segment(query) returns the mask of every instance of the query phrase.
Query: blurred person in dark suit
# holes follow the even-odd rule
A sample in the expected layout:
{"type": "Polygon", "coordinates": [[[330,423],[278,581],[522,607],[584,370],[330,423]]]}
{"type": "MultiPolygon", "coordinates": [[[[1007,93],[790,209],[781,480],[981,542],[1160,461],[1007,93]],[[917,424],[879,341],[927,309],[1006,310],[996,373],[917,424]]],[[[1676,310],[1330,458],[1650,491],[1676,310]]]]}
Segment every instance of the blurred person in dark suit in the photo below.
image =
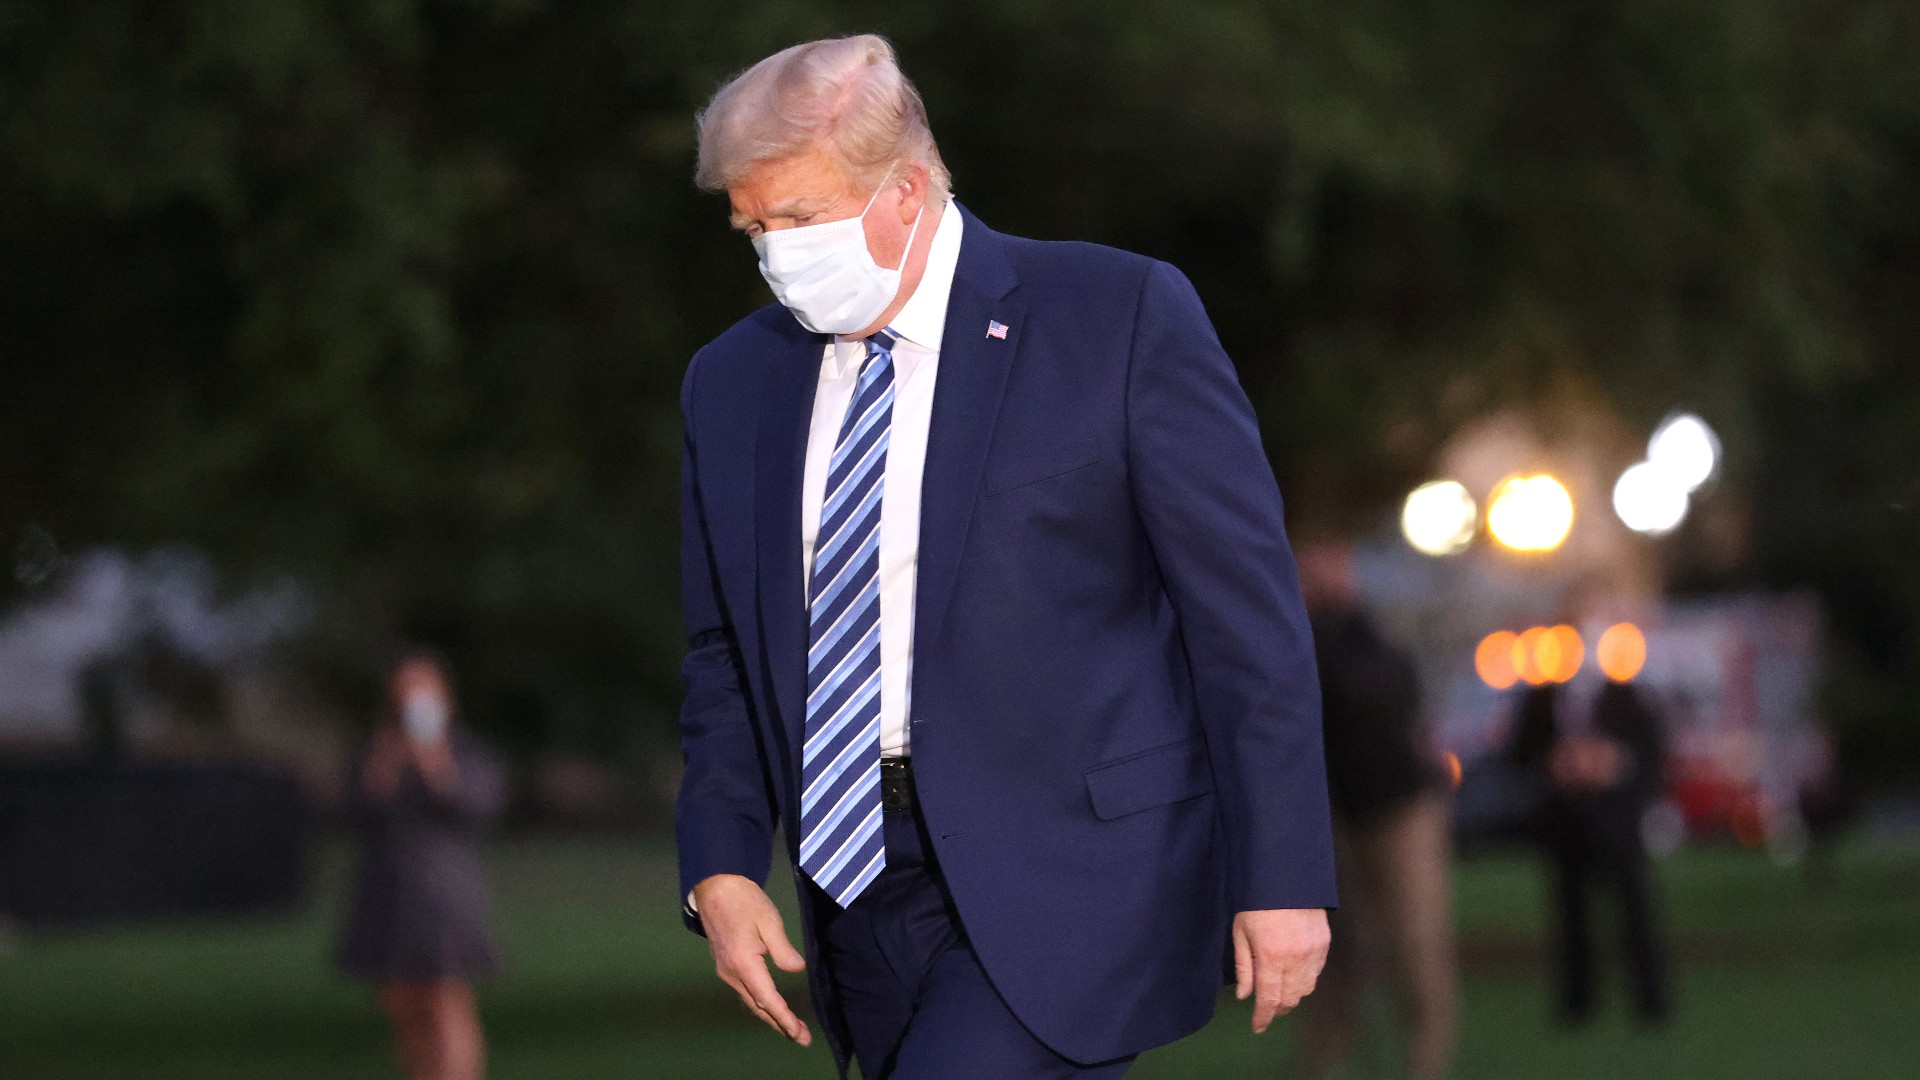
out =
{"type": "Polygon", "coordinates": [[[505,801],[504,772],[493,756],[455,726],[455,701],[444,665],[431,654],[414,653],[401,660],[390,678],[389,705],[368,742],[350,764],[346,810],[359,843],[359,865],[336,958],[343,971],[375,986],[394,1029],[399,1063],[409,1080],[477,1080],[484,1075],[484,1040],[471,983],[496,971],[497,959],[487,923],[487,888],[478,850],[479,837],[505,801]]]}
{"type": "Polygon", "coordinates": [[[1806,845],[1802,873],[1810,885],[1818,888],[1832,884],[1835,873],[1834,860],[1839,839],[1857,818],[1859,811],[1857,797],[1841,768],[1831,729],[1823,725],[1807,733],[1802,740],[1803,755],[1795,800],[1805,834],[1806,845]]]}
{"type": "Polygon", "coordinates": [[[707,935],[718,973],[758,1017],[800,1044],[812,1040],[766,968],[805,969],[837,1065],[873,1080],[1118,1078],[1139,1053],[1203,1027],[1229,968],[1259,1032],[1311,991],[1325,954],[1334,875],[1314,662],[1278,492],[1250,404],[1191,284],[1168,264],[1091,244],[1038,242],[996,233],[955,202],[920,100],[884,39],[867,36],[801,44],[758,63],[721,88],[700,118],[700,184],[726,193],[777,300],[701,349],[684,379],[683,604],[689,631],[677,830],[688,925],[707,935]],[[794,947],[765,888],[777,823],[795,871],[807,956],[794,947]]]}
{"type": "Polygon", "coordinates": [[[1558,919],[1556,961],[1561,1016],[1572,1025],[1590,1021],[1596,1008],[1596,953],[1592,935],[1591,902],[1596,893],[1612,893],[1619,905],[1622,947],[1637,1017],[1649,1024],[1663,1023],[1671,1009],[1670,981],[1659,908],[1642,830],[1643,813],[1664,791],[1667,750],[1664,732],[1656,714],[1635,687],[1586,671],[1568,683],[1530,687],[1520,699],[1508,752],[1514,764],[1544,773],[1553,784],[1538,824],[1538,837],[1551,862],[1558,919]]]}
{"type": "Polygon", "coordinates": [[[1380,974],[1393,993],[1404,1030],[1407,1074],[1420,1080],[1443,1077],[1453,1056],[1459,1008],[1454,936],[1451,924],[1448,820],[1450,784],[1428,746],[1421,718],[1417,673],[1411,659],[1382,636],[1355,596],[1351,547],[1338,543],[1315,543],[1299,551],[1303,591],[1311,615],[1323,701],[1325,740],[1343,904],[1331,917],[1333,946],[1314,997],[1302,1007],[1302,1033],[1294,1071],[1305,1078],[1330,1076],[1359,1051],[1364,1031],[1368,990],[1380,974]]]}

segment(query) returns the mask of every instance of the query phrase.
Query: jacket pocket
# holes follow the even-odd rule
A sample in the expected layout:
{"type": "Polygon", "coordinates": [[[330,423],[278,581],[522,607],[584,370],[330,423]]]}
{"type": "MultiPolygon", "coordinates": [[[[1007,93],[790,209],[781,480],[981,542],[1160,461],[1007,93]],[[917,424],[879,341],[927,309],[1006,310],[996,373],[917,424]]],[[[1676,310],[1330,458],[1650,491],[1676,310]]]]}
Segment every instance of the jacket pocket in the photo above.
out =
{"type": "Polygon", "coordinates": [[[985,491],[986,495],[992,496],[1044,481],[1094,465],[1098,460],[1098,448],[1094,439],[1086,438],[1046,449],[1038,453],[990,466],[985,491]]]}
{"type": "Polygon", "coordinates": [[[1183,742],[1155,748],[1095,767],[1085,772],[1086,781],[1095,814],[1099,819],[1110,820],[1159,806],[1196,798],[1214,791],[1213,777],[1203,738],[1195,738],[1183,742]]]}

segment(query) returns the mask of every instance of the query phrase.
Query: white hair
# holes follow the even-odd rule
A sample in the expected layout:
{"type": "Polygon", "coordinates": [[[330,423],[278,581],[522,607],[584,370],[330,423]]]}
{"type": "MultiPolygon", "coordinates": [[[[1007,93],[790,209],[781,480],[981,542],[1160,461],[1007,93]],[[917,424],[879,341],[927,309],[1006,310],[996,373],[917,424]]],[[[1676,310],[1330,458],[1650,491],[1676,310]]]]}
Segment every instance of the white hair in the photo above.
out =
{"type": "Polygon", "coordinates": [[[695,183],[708,190],[726,190],[762,163],[784,160],[816,148],[825,149],[849,180],[874,189],[890,181],[903,163],[919,163],[929,171],[930,186],[942,196],[950,193],[951,179],[935,144],[919,93],[898,67],[891,43],[875,34],[814,41],[794,46],[766,58],[725,82],[698,116],[698,163],[695,183]]]}

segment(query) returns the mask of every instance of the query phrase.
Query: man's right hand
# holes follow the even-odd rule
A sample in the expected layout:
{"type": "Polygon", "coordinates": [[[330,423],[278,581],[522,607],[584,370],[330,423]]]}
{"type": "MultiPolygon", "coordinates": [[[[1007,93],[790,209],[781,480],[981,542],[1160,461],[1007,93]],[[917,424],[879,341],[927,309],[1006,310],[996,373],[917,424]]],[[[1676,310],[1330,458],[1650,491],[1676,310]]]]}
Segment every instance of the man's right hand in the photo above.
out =
{"type": "Polygon", "coordinates": [[[811,1045],[810,1029],[794,1015],[777,989],[764,960],[768,957],[785,972],[803,972],[806,962],[787,937],[779,911],[758,884],[745,876],[722,874],[704,879],[694,887],[693,904],[709,940],[719,977],[737,993],[753,1013],[800,1046],[811,1045]]]}

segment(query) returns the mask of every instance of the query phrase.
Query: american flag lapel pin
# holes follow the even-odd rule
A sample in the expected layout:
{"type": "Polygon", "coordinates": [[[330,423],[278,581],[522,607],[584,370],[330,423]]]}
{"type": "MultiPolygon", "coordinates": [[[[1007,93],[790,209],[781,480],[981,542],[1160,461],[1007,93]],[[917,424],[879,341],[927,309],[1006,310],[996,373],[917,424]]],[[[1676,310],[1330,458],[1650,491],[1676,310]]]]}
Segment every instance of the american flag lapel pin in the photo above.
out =
{"type": "Polygon", "coordinates": [[[1008,326],[996,320],[990,320],[986,332],[987,337],[1005,341],[1008,334],[1008,326]]]}

